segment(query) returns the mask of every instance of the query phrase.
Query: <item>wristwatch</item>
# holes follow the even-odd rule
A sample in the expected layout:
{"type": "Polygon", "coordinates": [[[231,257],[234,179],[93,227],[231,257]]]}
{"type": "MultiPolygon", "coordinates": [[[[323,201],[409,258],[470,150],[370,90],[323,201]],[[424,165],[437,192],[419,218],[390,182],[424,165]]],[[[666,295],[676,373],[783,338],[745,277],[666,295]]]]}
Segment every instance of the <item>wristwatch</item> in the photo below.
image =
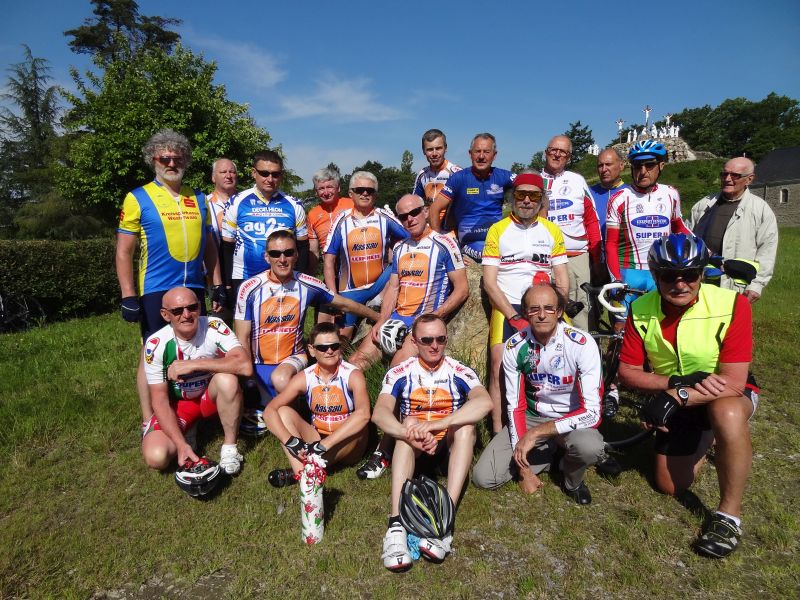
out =
{"type": "Polygon", "coordinates": [[[679,400],[682,406],[686,408],[689,398],[689,394],[688,390],[684,387],[679,385],[675,388],[679,400]]]}

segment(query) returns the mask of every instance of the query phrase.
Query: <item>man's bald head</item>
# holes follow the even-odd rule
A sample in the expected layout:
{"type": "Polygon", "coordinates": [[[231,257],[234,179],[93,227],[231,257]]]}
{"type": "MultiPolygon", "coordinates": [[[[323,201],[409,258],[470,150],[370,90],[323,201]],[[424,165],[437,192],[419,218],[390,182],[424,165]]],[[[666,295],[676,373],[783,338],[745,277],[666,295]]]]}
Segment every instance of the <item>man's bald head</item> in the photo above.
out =
{"type": "Polygon", "coordinates": [[[572,142],[566,135],[557,135],[551,139],[545,151],[545,168],[548,173],[555,176],[563,172],[571,157],[572,151],[572,142]]]}
{"type": "Polygon", "coordinates": [[[175,306],[181,306],[197,302],[197,297],[194,291],[185,287],[176,287],[165,293],[162,299],[162,307],[170,309],[175,306]]]}
{"type": "Polygon", "coordinates": [[[736,200],[743,194],[747,186],[752,182],[754,174],[754,163],[749,159],[745,157],[736,157],[726,162],[720,175],[721,183],[721,192],[724,198],[728,200],[736,200]]]}
{"type": "Polygon", "coordinates": [[[611,189],[618,182],[624,167],[623,160],[617,151],[611,148],[607,148],[600,152],[597,158],[597,172],[602,186],[607,189],[611,189]]]}

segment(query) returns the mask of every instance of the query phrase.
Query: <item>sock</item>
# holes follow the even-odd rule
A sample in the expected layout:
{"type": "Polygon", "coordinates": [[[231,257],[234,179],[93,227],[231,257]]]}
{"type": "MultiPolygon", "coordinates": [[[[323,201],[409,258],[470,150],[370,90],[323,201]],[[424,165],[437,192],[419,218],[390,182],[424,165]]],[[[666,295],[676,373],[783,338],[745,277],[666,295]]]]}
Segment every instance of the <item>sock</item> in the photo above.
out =
{"type": "Polygon", "coordinates": [[[388,527],[386,528],[390,528],[395,525],[402,525],[400,519],[399,515],[394,515],[396,516],[390,516],[388,520],[388,527]]]}
{"type": "Polygon", "coordinates": [[[736,517],[727,513],[717,510],[714,514],[720,515],[734,522],[737,527],[741,527],[741,519],[738,517],[736,517]]]}

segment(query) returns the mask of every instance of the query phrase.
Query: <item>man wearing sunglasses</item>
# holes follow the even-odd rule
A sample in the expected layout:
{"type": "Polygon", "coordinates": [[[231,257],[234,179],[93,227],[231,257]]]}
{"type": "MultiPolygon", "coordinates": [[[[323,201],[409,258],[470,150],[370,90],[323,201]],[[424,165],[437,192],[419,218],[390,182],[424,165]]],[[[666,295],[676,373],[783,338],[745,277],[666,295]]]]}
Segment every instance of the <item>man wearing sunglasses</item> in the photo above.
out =
{"type": "Polygon", "coordinates": [[[580,505],[589,505],[592,499],[584,478],[586,469],[604,457],[604,441],[597,428],[601,420],[600,407],[601,370],[599,350],[592,337],[584,331],[568,326],[561,320],[567,300],[554,283],[540,283],[529,287],[522,297],[522,310],[528,321],[528,327],[509,339],[502,354],[509,424],[488,445],[473,470],[473,481],[478,487],[494,489],[510,481],[517,471],[522,492],[532,494],[544,485],[537,475],[551,467],[557,445],[565,450],[559,465],[563,478],[562,488],[566,495],[580,505]]]}
{"type": "Polygon", "coordinates": [[[146,464],[153,469],[165,470],[177,458],[178,465],[198,461],[199,457],[185,437],[186,431],[198,421],[218,414],[224,433],[224,441],[221,449],[220,466],[228,475],[235,475],[240,471],[243,458],[237,450],[237,437],[242,407],[242,395],[237,376],[249,376],[252,372],[252,365],[247,354],[229,327],[220,318],[200,316],[200,300],[192,290],[184,287],[177,287],[167,292],[162,299],[161,316],[169,324],[148,337],[145,346],[145,370],[154,412],[143,431],[142,452],[146,464]]]}
{"type": "Polygon", "coordinates": [[[692,207],[688,223],[695,233],[704,240],[713,254],[729,259],[742,259],[758,262],[758,273],[750,283],[742,285],[722,274],[720,287],[736,290],[744,294],[752,304],[757,300],[772,277],[778,244],[778,228],[774,212],[764,200],[749,191],[747,186],[754,180],[754,165],[749,158],[739,157],[728,161],[720,174],[721,189],[719,193],[703,198],[692,207]]]}
{"type": "MultiPolygon", "coordinates": [[[[671,186],[657,183],[667,159],[667,148],[655,140],[644,140],[633,145],[628,154],[631,170],[632,184],[610,198],[607,215],[605,251],[608,269],[613,281],[622,281],[639,290],[653,290],[655,285],[649,270],[647,258],[650,247],[654,241],[671,233],[691,233],[684,223],[681,215],[680,198],[677,190],[671,186]]],[[[628,308],[636,295],[628,294],[623,301],[628,308]]],[[[618,321],[616,327],[621,328],[624,321],[618,321]]]]}
{"type": "Polygon", "coordinates": [[[597,214],[593,198],[584,178],[580,174],[565,170],[572,154],[572,142],[566,135],[552,137],[545,151],[545,166],[541,173],[545,183],[548,200],[541,209],[541,213],[560,228],[563,234],[567,255],[569,260],[568,267],[569,278],[568,299],[581,302],[584,308],[571,319],[576,326],[585,330],[589,328],[588,314],[589,301],[580,285],[598,277],[591,274],[602,268],[602,242],[597,214]]]}
{"type": "MultiPolygon", "coordinates": [[[[200,300],[201,310],[205,312],[205,287],[204,266],[212,281],[214,310],[220,310],[224,299],[216,248],[211,233],[211,219],[207,210],[205,196],[200,192],[183,185],[183,177],[191,159],[191,147],[186,136],[166,128],[154,134],[142,149],[144,160],[155,173],[154,181],[133,190],[124,199],[118,227],[115,264],[122,295],[121,308],[123,318],[130,322],[139,322],[143,341],[166,324],[161,311],[163,295],[174,286],[185,286],[194,290],[200,300]],[[134,255],[138,244],[141,252],[137,276],[134,269],[134,255]]],[[[142,356],[137,373],[137,386],[144,428],[153,414],[142,356]]]]}
{"type": "Polygon", "coordinates": [[[230,200],[224,215],[222,233],[224,269],[227,284],[235,294],[242,281],[254,276],[269,268],[265,255],[267,237],[276,229],[286,229],[294,233],[298,241],[300,271],[307,269],[308,241],[305,211],[299,201],[279,190],[284,171],[283,158],[276,151],[266,150],[255,154],[252,165],[252,175],[256,186],[239,193],[230,200]]]}
{"type": "Polygon", "coordinates": [[[736,550],[741,534],[742,498],[752,463],[752,451],[749,422],[758,404],[758,388],[749,371],[753,348],[751,307],[746,297],[733,291],[702,283],[703,268],[708,264],[709,252],[701,238],[692,235],[672,234],[655,241],[650,248],[648,260],[657,288],[632,303],[620,356],[619,377],[622,384],[653,396],[642,409],[643,427],[656,429],[654,478],[657,489],[663,493],[680,496],[691,486],[712,441],[716,440],[714,462],[721,492],[718,508],[705,525],[693,547],[703,556],[723,558],[736,550]]]}
{"type": "MultiPolygon", "coordinates": [[[[473,370],[446,355],[447,329],[444,321],[434,314],[423,314],[413,322],[410,337],[418,353],[390,370],[385,378],[373,412],[373,422],[396,441],[392,467],[391,508],[383,549],[384,566],[393,571],[405,571],[413,566],[407,543],[407,533],[399,519],[401,490],[405,481],[413,476],[416,470],[433,470],[446,468],[448,492],[454,503],[458,504],[472,461],[476,435],[476,424],[491,410],[491,399],[473,370]]],[[[434,562],[442,562],[451,551],[452,535],[442,540],[421,538],[419,545],[422,556],[434,562]]]]}
{"type": "Polygon", "coordinates": [[[290,231],[280,229],[271,233],[267,241],[266,260],[270,268],[242,283],[238,294],[235,315],[235,330],[238,338],[255,363],[255,373],[262,407],[272,398],[285,389],[292,377],[308,365],[303,341],[303,329],[308,308],[327,303],[340,310],[349,312],[377,321],[379,314],[365,306],[331,292],[319,279],[295,271],[298,256],[296,239],[290,231]]]}
{"type": "MultiPolygon", "coordinates": [[[[353,208],[340,214],[332,226],[324,252],[324,280],[329,289],[339,291],[343,296],[363,305],[378,303],[391,274],[388,258],[394,243],[409,236],[406,230],[391,212],[375,206],[378,192],[378,181],[374,174],[366,171],[357,171],[351,176],[349,184],[349,195],[353,202],[353,208]],[[337,259],[339,266],[338,278],[336,271],[337,259]]],[[[356,314],[346,314],[343,321],[342,335],[349,340],[359,319],[356,314]]]]}
{"type": "Polygon", "coordinates": [[[522,294],[534,283],[553,281],[565,297],[569,290],[568,258],[562,233],[558,226],[538,216],[544,197],[545,183],[538,173],[519,173],[514,182],[512,214],[490,227],[483,252],[483,285],[493,307],[490,319],[490,374],[489,391],[493,401],[492,418],[492,433],[498,433],[502,427],[502,416],[500,384],[503,343],[515,333],[528,327],[528,319],[520,314],[522,294]]]}

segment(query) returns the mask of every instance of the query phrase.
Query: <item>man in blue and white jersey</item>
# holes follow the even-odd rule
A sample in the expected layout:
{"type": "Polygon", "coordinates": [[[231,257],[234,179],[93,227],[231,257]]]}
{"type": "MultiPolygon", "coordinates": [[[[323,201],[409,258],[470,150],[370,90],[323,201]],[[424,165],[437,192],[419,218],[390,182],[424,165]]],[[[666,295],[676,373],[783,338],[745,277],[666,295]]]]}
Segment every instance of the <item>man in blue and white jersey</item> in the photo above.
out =
{"type": "Polygon", "coordinates": [[[418,171],[412,193],[423,198],[429,204],[436,200],[437,196],[453,173],[460,171],[461,167],[446,159],[447,143],[445,134],[440,129],[430,129],[422,135],[422,151],[430,165],[418,171]]]}
{"type": "Polygon", "coordinates": [[[624,168],[623,159],[617,151],[611,148],[606,148],[598,154],[596,167],[600,182],[589,188],[596,207],[602,237],[605,241],[606,234],[605,230],[606,216],[609,199],[628,185],[621,180],[621,174],[624,168]]]}

